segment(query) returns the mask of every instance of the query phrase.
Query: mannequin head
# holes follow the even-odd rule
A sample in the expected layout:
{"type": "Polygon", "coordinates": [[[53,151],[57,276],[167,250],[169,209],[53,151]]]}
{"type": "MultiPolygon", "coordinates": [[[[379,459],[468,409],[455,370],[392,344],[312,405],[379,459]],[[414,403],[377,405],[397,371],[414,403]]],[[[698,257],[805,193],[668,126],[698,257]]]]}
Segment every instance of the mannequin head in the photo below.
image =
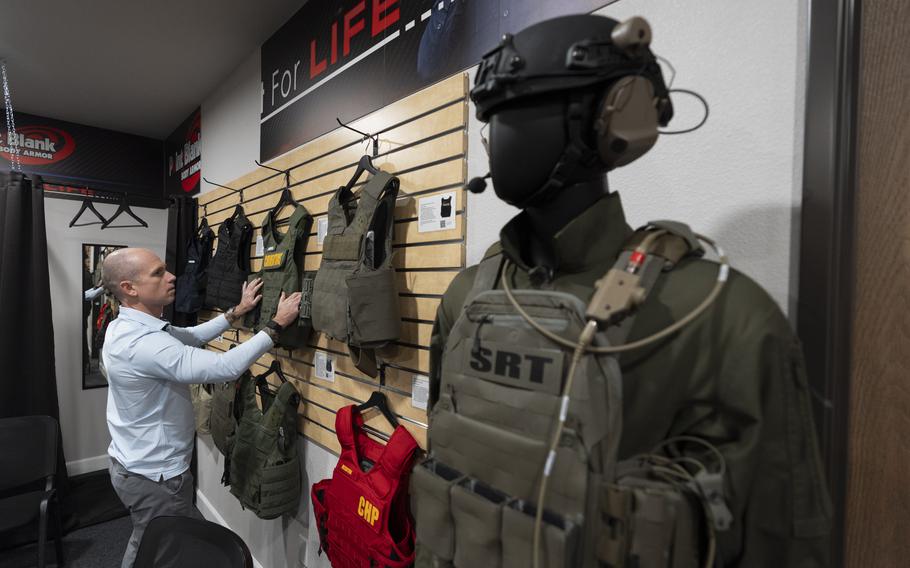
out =
{"type": "Polygon", "coordinates": [[[477,107],[478,119],[489,122],[491,175],[498,197],[517,207],[540,207],[568,188],[600,178],[609,170],[627,164],[647,152],[656,141],[658,125],[666,125],[672,116],[672,108],[657,62],[650,50],[650,27],[642,18],[633,18],[622,24],[601,16],[579,15],[552,19],[530,27],[513,36],[506,35],[499,47],[487,54],[481,63],[471,95],[477,107]]]}

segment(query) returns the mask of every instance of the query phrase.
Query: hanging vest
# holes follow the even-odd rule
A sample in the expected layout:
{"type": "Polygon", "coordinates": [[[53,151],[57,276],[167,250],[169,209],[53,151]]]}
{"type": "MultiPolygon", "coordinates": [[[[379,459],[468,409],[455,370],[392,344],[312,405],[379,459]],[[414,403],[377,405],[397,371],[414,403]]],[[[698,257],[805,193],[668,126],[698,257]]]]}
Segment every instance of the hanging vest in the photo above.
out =
{"type": "Polygon", "coordinates": [[[191,401],[194,409],[195,427],[197,435],[204,435],[210,433],[210,425],[212,402],[212,385],[208,384],[190,384],[191,401]]]}
{"type": "Polygon", "coordinates": [[[301,489],[301,476],[297,448],[297,410],[300,397],[292,384],[283,382],[274,396],[267,392],[261,393],[264,412],[260,410],[256,402],[255,379],[245,374],[240,380],[240,399],[243,406],[242,413],[231,448],[229,484],[231,493],[237,497],[243,507],[251,510],[260,518],[271,519],[297,510],[301,489]]]}
{"type": "MultiPolygon", "coordinates": [[[[615,355],[587,353],[580,359],[567,407],[561,407],[561,394],[573,352],[560,347],[529,326],[497,284],[503,261],[501,252],[482,260],[462,311],[448,337],[442,362],[439,399],[429,415],[429,459],[415,467],[411,479],[418,542],[438,558],[459,567],[531,567],[536,503],[545,462],[552,468],[544,507],[540,544],[542,568],[624,566],[698,568],[703,513],[698,500],[672,485],[629,473],[631,468],[616,464],[622,426],[622,375],[615,355]],[[547,460],[551,436],[561,411],[568,414],[553,462],[547,460]]],[[[547,329],[566,338],[578,338],[586,322],[586,306],[578,297],[563,292],[540,290],[512,290],[518,304],[547,329]]],[[[696,254],[700,247],[687,227],[665,222],[659,225],[674,232],[659,239],[639,272],[644,290],[651,290],[661,273],[689,254],[696,254]]],[[[622,345],[632,322],[630,318],[595,334],[593,346],[622,345]]],[[[627,267],[634,247],[628,243],[615,267],[627,267]]],[[[637,232],[632,241],[639,242],[643,233],[637,232]]]]}
{"type": "Polygon", "coordinates": [[[385,446],[369,438],[363,430],[364,419],[354,405],[338,409],[336,416],[336,431],[342,450],[332,478],[323,480],[314,485],[311,492],[314,513],[320,537],[320,551],[325,551],[334,568],[359,568],[364,566],[395,567],[411,566],[414,560],[414,524],[409,510],[408,493],[408,477],[418,444],[403,426],[398,426],[385,446]]]}
{"type": "Polygon", "coordinates": [[[204,217],[199,227],[188,244],[186,260],[182,274],[177,278],[176,285],[175,311],[185,313],[195,313],[202,308],[206,293],[207,271],[212,255],[212,249],[215,236],[204,217]]]}
{"type": "Polygon", "coordinates": [[[232,217],[224,221],[219,228],[217,248],[209,266],[205,300],[205,307],[226,310],[239,304],[242,296],[242,287],[249,274],[249,257],[252,234],[252,224],[240,210],[236,217],[232,217]]]}
{"type": "Polygon", "coordinates": [[[236,426],[239,421],[241,406],[239,402],[239,386],[250,371],[246,371],[242,377],[236,381],[212,384],[211,407],[209,426],[213,441],[222,455],[227,456],[231,454],[229,444],[235,432],[236,426]]]}
{"type": "Polygon", "coordinates": [[[347,344],[355,365],[366,374],[376,377],[375,349],[398,339],[400,326],[399,303],[392,260],[392,243],[395,202],[399,185],[398,179],[385,172],[379,172],[368,181],[359,193],[359,202],[354,202],[354,193],[340,187],[329,203],[327,233],[324,241],[322,262],[316,275],[313,293],[313,325],[315,329],[347,344]]]}
{"type": "MultiPolygon", "coordinates": [[[[303,206],[298,205],[290,217],[288,231],[283,235],[277,231],[274,213],[270,211],[262,228],[264,251],[261,271],[253,277],[262,278],[263,284],[261,291],[262,299],[256,309],[250,312],[244,321],[245,326],[259,331],[274,317],[282,291],[289,295],[299,291],[304,292],[303,296],[311,296],[306,292],[312,289],[314,273],[304,273],[303,266],[306,243],[312,224],[312,218],[303,206]]],[[[312,330],[312,321],[310,317],[310,297],[301,299],[300,314],[296,323],[283,329],[279,336],[277,346],[289,349],[305,347],[312,330]]]]}

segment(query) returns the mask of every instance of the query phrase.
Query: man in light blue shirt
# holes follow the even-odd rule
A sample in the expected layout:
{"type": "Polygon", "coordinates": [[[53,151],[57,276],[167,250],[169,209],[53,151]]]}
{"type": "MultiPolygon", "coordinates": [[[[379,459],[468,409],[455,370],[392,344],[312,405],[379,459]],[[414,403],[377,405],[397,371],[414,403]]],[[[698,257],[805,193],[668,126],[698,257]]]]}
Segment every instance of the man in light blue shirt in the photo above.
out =
{"type": "Polygon", "coordinates": [[[265,329],[236,348],[222,354],[200,348],[221,334],[260,301],[261,282],[256,280],[244,286],[241,303],[213,320],[191,328],[175,327],[160,319],[164,307],[174,301],[176,276],[169,273],[159,257],[147,249],[124,248],[110,254],[103,263],[104,285],[121,303],[119,315],[108,327],[102,354],[109,382],[107,420],[112,439],[108,452],[111,458],[110,474],[114,488],[131,513],[133,529],[122,563],[122,568],[131,568],[146,524],[154,517],[165,515],[201,517],[192,502],[193,477],[189,469],[195,433],[194,413],[188,385],[194,383],[216,383],[235,380],[272,346],[281,328],[297,320],[301,293],[281,298],[275,317],[265,329]]]}

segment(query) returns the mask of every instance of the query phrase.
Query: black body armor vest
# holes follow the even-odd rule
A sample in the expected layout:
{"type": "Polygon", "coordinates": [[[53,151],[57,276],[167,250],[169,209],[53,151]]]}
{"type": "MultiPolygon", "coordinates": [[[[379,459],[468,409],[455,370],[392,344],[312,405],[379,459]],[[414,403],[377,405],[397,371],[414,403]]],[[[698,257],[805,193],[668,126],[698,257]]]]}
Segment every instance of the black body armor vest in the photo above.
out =
{"type": "Polygon", "coordinates": [[[217,249],[209,267],[205,301],[205,307],[227,310],[240,303],[242,293],[242,287],[249,274],[250,268],[249,256],[253,230],[252,225],[243,212],[242,208],[238,207],[233,216],[222,223],[219,229],[217,249]]]}

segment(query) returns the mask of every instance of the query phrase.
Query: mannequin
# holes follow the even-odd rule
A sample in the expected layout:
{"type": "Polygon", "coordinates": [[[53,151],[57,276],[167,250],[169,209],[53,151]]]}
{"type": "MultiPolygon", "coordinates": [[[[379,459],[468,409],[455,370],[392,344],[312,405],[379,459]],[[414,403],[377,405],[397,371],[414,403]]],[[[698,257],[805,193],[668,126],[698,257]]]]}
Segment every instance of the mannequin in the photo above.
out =
{"type": "MultiPolygon", "coordinates": [[[[490,174],[497,197],[523,210],[505,226],[479,265],[467,268],[454,279],[439,306],[431,342],[429,459],[415,469],[411,492],[417,496],[418,566],[463,565],[500,553],[503,562],[531,565],[530,556],[517,560],[507,554],[533,552],[547,559],[546,566],[668,565],[653,531],[635,544],[621,535],[628,520],[611,509],[619,471],[635,467],[637,456],[663,454],[664,459],[713,460],[711,487],[699,491],[720,498],[703,511],[708,523],[681,516],[668,540],[696,544],[671,550],[673,566],[828,566],[831,506],[822,474],[800,345],[779,307],[754,281],[734,270],[711,306],[691,319],[687,318],[727,271],[692,248],[656,271],[656,282],[626,323],[608,325],[624,328],[620,341],[634,345],[681,321],[686,324],[660,340],[611,356],[621,373],[621,411],[590,396],[592,385],[611,383],[609,368],[599,380],[586,368],[584,395],[568,399],[569,372],[553,379],[548,369],[565,369],[572,352],[515,315],[521,302],[543,314],[553,304],[588,305],[609,273],[637,251],[632,229],[627,226],[618,193],[608,191],[607,172],[639,158],[657,142],[658,130],[672,119],[672,105],[650,45],[651,29],[640,17],[621,23],[598,16],[580,15],[547,20],[509,37],[483,58],[471,94],[480,120],[490,123],[490,174]],[[490,464],[530,432],[557,432],[551,449],[572,443],[539,418],[541,408],[559,408],[544,392],[563,396],[559,424],[575,411],[572,432],[584,431],[599,412],[615,420],[606,431],[620,434],[616,466],[586,461],[588,480],[582,502],[605,507],[580,513],[571,507],[569,476],[555,475],[561,497],[545,500],[527,486],[549,476],[553,462],[528,442],[524,451],[490,464]],[[581,528],[577,549],[553,562],[554,542],[538,538],[541,514],[536,516],[534,542],[513,523],[483,551],[476,548],[496,527],[463,512],[466,501],[521,519],[514,503],[544,503],[543,509],[581,528]],[[455,529],[450,535],[420,517],[422,503],[446,503],[450,493],[455,529]],[[438,490],[460,474],[467,476],[458,490],[438,490]],[[506,286],[521,296],[511,304],[502,300],[506,286]],[[691,528],[701,536],[681,538],[680,527],[691,528]],[[530,453],[542,463],[521,464],[530,453]],[[597,525],[606,518],[616,521],[612,528],[597,525]],[[466,526],[474,527],[471,538],[462,536],[466,526]],[[536,407],[520,408],[523,399],[536,407]]],[[[569,452],[555,462],[565,469],[575,456],[597,457],[600,447],[591,452],[569,452]]],[[[550,317],[550,328],[568,330],[579,315],[562,320],[550,317]]],[[[537,443],[549,438],[535,433],[537,443]]]]}

